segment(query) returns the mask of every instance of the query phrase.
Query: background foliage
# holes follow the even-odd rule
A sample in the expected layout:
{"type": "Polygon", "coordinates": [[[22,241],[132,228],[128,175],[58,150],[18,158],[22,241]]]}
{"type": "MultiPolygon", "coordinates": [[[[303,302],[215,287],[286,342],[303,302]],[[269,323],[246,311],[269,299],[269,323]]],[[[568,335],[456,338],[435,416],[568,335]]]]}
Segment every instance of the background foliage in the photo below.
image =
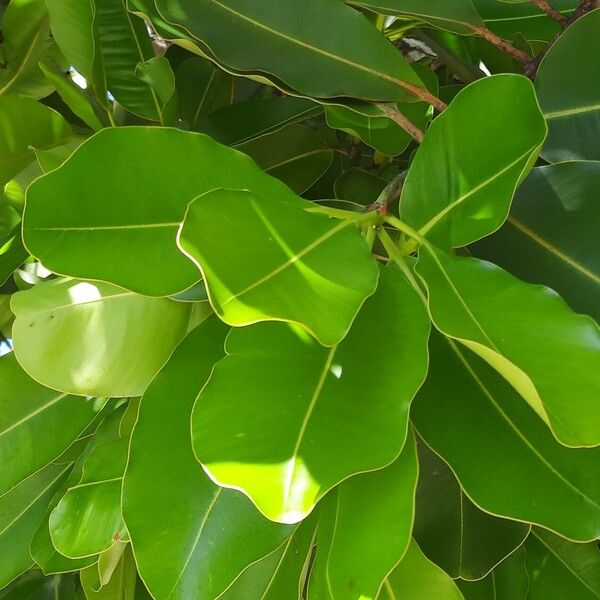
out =
{"type": "Polygon", "coordinates": [[[596,1],[400,0],[14,0],[2,3],[2,51],[0,67],[0,497],[0,598],[15,600],[367,600],[584,600],[600,598],[600,337],[600,250],[597,237],[600,220],[600,11],[596,1]]]}

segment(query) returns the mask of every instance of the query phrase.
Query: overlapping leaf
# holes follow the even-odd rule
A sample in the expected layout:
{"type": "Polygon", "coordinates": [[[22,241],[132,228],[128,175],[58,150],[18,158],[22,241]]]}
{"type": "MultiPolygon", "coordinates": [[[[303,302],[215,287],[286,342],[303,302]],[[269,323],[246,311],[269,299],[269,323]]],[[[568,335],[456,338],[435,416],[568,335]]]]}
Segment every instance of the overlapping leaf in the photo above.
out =
{"type": "Polygon", "coordinates": [[[595,474],[600,456],[600,449],[569,449],[558,443],[544,424],[503,378],[476,356],[453,341],[446,341],[436,334],[431,341],[431,365],[428,378],[412,407],[411,416],[420,435],[451,467],[469,498],[487,512],[541,525],[569,538],[580,541],[596,539],[600,533],[600,482],[595,474]],[[481,472],[494,475],[481,478],[481,472]]]}
{"type": "Polygon", "coordinates": [[[167,21],[188,31],[191,38],[199,41],[216,60],[239,72],[259,72],[275,78],[300,93],[319,98],[345,96],[373,100],[391,101],[406,100],[413,95],[404,89],[408,86],[422,86],[420,80],[400,54],[357,12],[339,2],[332,0],[306,0],[300,4],[288,1],[273,3],[251,0],[242,5],[233,0],[156,0],[156,6],[161,16],[167,21]],[[311,69],[298,69],[296,65],[309,62],[311,69]],[[229,33],[223,37],[224,28],[229,33]]]}
{"type": "Polygon", "coordinates": [[[401,217],[412,227],[441,247],[465,245],[493,232],[506,218],[515,189],[535,161],[546,133],[546,129],[531,83],[522,76],[506,74],[486,78],[473,83],[460,92],[447,110],[434,120],[416,154],[403,188],[401,203],[401,217]],[[508,121],[511,125],[511,136],[504,135],[508,121]],[[511,104],[505,101],[510,96],[511,104]]]}
{"type": "Polygon", "coordinates": [[[466,257],[454,257],[425,244],[421,252],[417,270],[425,282],[429,295],[429,305],[433,322],[440,331],[458,340],[485,359],[510,382],[550,428],[559,441],[569,446],[593,446],[600,444],[600,413],[596,410],[600,391],[600,328],[591,318],[573,313],[559,296],[550,289],[523,283],[493,264],[466,257]]]}
{"type": "Polygon", "coordinates": [[[352,221],[336,222],[324,216],[306,211],[310,203],[292,197],[293,203],[282,197],[232,190],[221,189],[201,196],[191,203],[177,241],[181,248],[202,271],[214,310],[229,325],[240,326],[268,320],[283,320],[301,324],[325,345],[334,346],[345,336],[360,307],[377,285],[378,270],[367,245],[352,221]],[[234,246],[231,239],[237,240],[234,246]]]}
{"type": "Polygon", "coordinates": [[[347,337],[337,346],[325,349],[297,327],[281,323],[267,323],[231,331],[226,342],[227,357],[215,366],[211,377],[197,400],[192,420],[193,442],[196,454],[213,479],[226,486],[243,490],[266,516],[277,521],[292,523],[303,519],[327,491],[350,475],[383,467],[392,462],[402,449],[407,429],[408,407],[426,372],[428,323],[421,301],[399,271],[383,270],[378,291],[365,304],[347,337]]]}
{"type": "Polygon", "coordinates": [[[198,195],[219,187],[248,189],[290,202],[300,202],[286,186],[265,174],[246,156],[218,144],[206,136],[167,128],[132,127],[102,130],[83,144],[64,165],[32,184],[28,191],[24,219],[24,238],[26,246],[47,268],[66,275],[107,281],[141,293],[152,295],[169,295],[189,287],[199,279],[198,270],[179,251],[176,245],[176,234],[189,202],[198,195]],[[61,202],[54,201],[56,187],[61,188],[61,202]]]}
{"type": "Polygon", "coordinates": [[[308,592],[308,600],[353,600],[357,598],[376,598],[387,576],[399,562],[410,544],[414,513],[415,492],[418,475],[418,466],[414,436],[410,431],[400,457],[393,463],[384,469],[352,477],[341,484],[329,494],[320,507],[316,559],[312,569],[308,592]],[[377,550],[365,552],[367,548],[377,550]],[[355,559],[362,554],[362,560],[355,559]]]}
{"type": "Polygon", "coordinates": [[[195,397],[208,377],[213,363],[223,355],[223,342],[227,328],[213,316],[191,332],[178,348],[142,399],[139,418],[132,436],[130,456],[123,488],[123,512],[131,537],[141,576],[153,595],[159,598],[212,600],[227,588],[246,567],[269,554],[284,542],[291,532],[291,528],[271,523],[262,517],[245,497],[238,492],[217,487],[203,472],[193,455],[189,437],[189,420],[195,397]]]}
{"type": "Polygon", "coordinates": [[[595,10],[576,21],[552,46],[540,64],[536,79],[536,89],[540,104],[549,128],[548,139],[542,151],[543,158],[552,162],[571,160],[600,160],[600,151],[597,141],[600,134],[600,82],[593,61],[581,60],[582,56],[596,56],[600,51],[600,43],[597,33],[600,27],[600,10],[595,10]]]}

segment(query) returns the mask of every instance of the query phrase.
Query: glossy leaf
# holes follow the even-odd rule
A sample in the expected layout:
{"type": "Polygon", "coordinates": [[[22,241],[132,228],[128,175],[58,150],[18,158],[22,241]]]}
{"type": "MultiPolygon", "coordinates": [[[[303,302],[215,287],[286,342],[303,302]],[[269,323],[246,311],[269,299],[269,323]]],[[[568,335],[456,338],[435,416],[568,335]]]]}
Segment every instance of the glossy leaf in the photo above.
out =
{"type": "Polygon", "coordinates": [[[205,44],[218,61],[240,72],[263,72],[267,77],[272,76],[298,92],[314,97],[352,96],[365,99],[388,101],[416,99],[402,88],[406,83],[416,86],[422,85],[418,77],[399,53],[362,16],[340,2],[329,0],[306,0],[300,4],[292,2],[265,3],[259,0],[252,0],[241,6],[235,0],[155,0],[158,11],[166,20],[176,25],[183,25],[194,38],[205,44]],[[309,62],[311,69],[298,69],[295,65],[309,62]],[[354,41],[358,39],[362,40],[359,47],[354,41]],[[225,27],[229,35],[222,36],[225,27]]]}
{"type": "Polygon", "coordinates": [[[303,326],[324,344],[335,345],[345,336],[356,314],[367,297],[372,294],[377,284],[378,271],[366,244],[351,221],[336,222],[325,216],[306,211],[310,204],[299,199],[288,202],[277,196],[256,195],[246,191],[216,190],[198,198],[190,205],[178,238],[180,247],[202,272],[213,307],[219,316],[230,325],[239,326],[270,320],[292,321],[303,326]],[[232,238],[237,240],[236,246],[229,243],[232,238]]]}
{"type": "Polygon", "coordinates": [[[450,469],[441,459],[421,443],[419,454],[420,471],[414,532],[415,537],[425,555],[452,577],[470,580],[483,578],[497,565],[523,543],[529,532],[529,525],[494,517],[481,511],[464,493],[450,469]]]}
{"type": "Polygon", "coordinates": [[[128,535],[121,517],[121,486],[127,459],[128,439],[126,439],[105,442],[96,446],[88,456],[83,467],[83,475],[77,485],[71,486],[50,515],[49,524],[51,538],[54,545],[60,553],[70,558],[82,558],[103,552],[128,535]]]}
{"type": "Polygon", "coordinates": [[[33,161],[35,157],[31,147],[44,149],[63,144],[73,135],[72,129],[60,114],[49,108],[31,99],[14,96],[0,97],[0,185],[4,185],[33,161]]]}
{"type": "Polygon", "coordinates": [[[285,183],[296,193],[301,194],[313,185],[331,165],[333,153],[323,135],[317,130],[298,124],[291,124],[276,132],[237,146],[237,149],[253,158],[261,169],[285,183]]]}
{"type": "Polygon", "coordinates": [[[540,65],[535,82],[538,98],[549,128],[548,139],[541,153],[545,159],[552,162],[571,160],[600,160],[600,150],[597,143],[600,132],[600,83],[593,61],[580,60],[582,56],[594,56],[600,52],[600,43],[597,33],[600,26],[600,10],[594,10],[576,21],[553,45],[545,56],[540,65]],[[576,68],[569,67],[576,63],[576,68]]]}
{"type": "Polygon", "coordinates": [[[149,298],[106,284],[60,279],[41,284],[13,296],[11,306],[17,318],[13,327],[16,358],[28,374],[44,385],[68,393],[93,396],[134,396],[142,394],[153,377],[166,361],[175,346],[186,333],[191,313],[189,305],[162,298],[149,298]]]}
{"type": "Polygon", "coordinates": [[[5,493],[19,483],[60,456],[85,429],[95,417],[98,409],[92,401],[77,397],[65,395],[43,387],[28,377],[11,354],[0,359],[0,380],[2,384],[0,391],[0,462],[3,466],[0,475],[0,494],[5,493]]]}
{"type": "Polygon", "coordinates": [[[48,20],[48,14],[44,0],[14,0],[6,7],[2,20],[2,31],[3,35],[2,56],[3,66],[0,70],[0,95],[12,94],[37,98],[42,98],[50,93],[53,87],[46,79],[38,67],[39,60],[51,56],[56,56],[53,47],[48,20]]]}
{"type": "Polygon", "coordinates": [[[527,566],[530,582],[529,597],[533,600],[546,600],[564,598],[577,598],[583,600],[597,600],[600,596],[600,551],[596,543],[584,544],[575,544],[541,529],[535,529],[527,542],[527,566]]]}
{"type": "Polygon", "coordinates": [[[181,115],[191,129],[195,129],[198,124],[205,116],[222,107],[230,105],[233,93],[233,80],[231,76],[218,69],[209,61],[199,57],[195,57],[187,60],[178,67],[176,73],[176,83],[179,105],[179,110],[181,115]]]}
{"type": "Polygon", "coordinates": [[[431,366],[428,379],[413,404],[411,415],[416,428],[427,444],[449,464],[468,497],[486,512],[544,526],[574,540],[585,541],[597,538],[600,532],[600,483],[595,474],[600,455],[600,449],[570,449],[559,444],[534,412],[518,395],[504,379],[479,358],[453,341],[444,341],[439,335],[431,336],[431,366]],[[481,478],[481,472],[494,473],[493,477],[481,478]]]}
{"type": "Polygon", "coordinates": [[[213,364],[223,353],[223,342],[227,329],[214,317],[210,317],[185,339],[143,397],[138,421],[132,436],[130,454],[123,490],[123,511],[142,578],[153,595],[158,598],[212,600],[228,587],[246,567],[272,552],[283,543],[291,532],[290,528],[271,523],[263,518],[241,493],[216,487],[203,472],[193,455],[189,439],[189,421],[194,399],[208,377],[213,364]]]}
{"type": "Polygon", "coordinates": [[[438,567],[428,560],[413,539],[407,551],[402,560],[385,582],[377,600],[394,600],[398,598],[408,598],[415,600],[463,600],[463,597],[454,581],[438,567]]]}
{"type": "Polygon", "coordinates": [[[527,551],[521,546],[491,571],[485,578],[475,581],[457,580],[457,584],[466,600],[527,600],[529,590],[529,579],[526,568],[527,551]]]}
{"type": "Polygon", "coordinates": [[[403,17],[408,16],[422,20],[433,26],[460,34],[472,33],[472,26],[482,26],[483,22],[470,0],[430,0],[426,2],[419,0],[347,0],[347,2],[383,14],[403,17]]]}
{"type": "Polygon", "coordinates": [[[46,508],[53,495],[62,482],[69,467],[68,465],[50,465],[31,476],[7,493],[0,497],[0,554],[3,558],[0,562],[0,588],[5,586],[14,579],[30,568],[33,562],[29,553],[29,545],[46,513],[46,508]]]}
{"type": "Polygon", "coordinates": [[[455,338],[485,359],[509,381],[551,429],[559,441],[569,446],[591,446],[600,444],[600,416],[594,408],[600,395],[600,328],[591,318],[573,313],[556,293],[549,289],[524,283],[493,264],[466,257],[453,257],[427,245],[421,252],[417,269],[428,289],[430,311],[436,327],[445,334],[455,338]]]}
{"type": "Polygon", "coordinates": [[[175,77],[168,60],[164,56],[160,56],[138,63],[135,72],[135,76],[149,86],[153,94],[157,117],[161,124],[166,125],[172,125],[176,118],[178,98],[177,97],[175,77]]]}
{"type": "Polygon", "coordinates": [[[316,558],[312,571],[308,594],[308,600],[376,598],[386,578],[402,558],[411,541],[411,533],[414,517],[414,503],[418,472],[418,466],[414,436],[410,431],[402,452],[396,461],[384,469],[352,477],[342,483],[328,495],[320,507],[316,558]],[[361,561],[355,559],[362,555],[361,561]]]}
{"type": "Polygon", "coordinates": [[[198,130],[204,132],[223,144],[230,145],[238,145],[275,132],[290,124],[318,115],[323,109],[317,104],[304,98],[288,97],[271,97],[251,100],[225,106],[211,113],[198,123],[198,130]]]}
{"type": "Polygon", "coordinates": [[[24,248],[21,237],[21,227],[19,223],[7,236],[0,240],[0,285],[4,284],[5,282],[12,274],[27,258],[30,254],[24,248]]]}
{"type": "Polygon", "coordinates": [[[226,591],[223,595],[219,596],[219,600],[279,600],[283,598],[300,599],[306,583],[305,579],[311,557],[311,551],[315,536],[316,519],[317,515],[314,513],[297,526],[295,531],[279,549],[247,568],[226,591]]]}
{"type": "Polygon", "coordinates": [[[383,270],[378,291],[365,304],[348,335],[337,347],[323,348],[298,328],[288,324],[268,323],[231,331],[226,342],[227,357],[216,365],[210,379],[198,398],[192,418],[192,434],[195,453],[213,479],[222,485],[243,490],[267,517],[277,521],[291,523],[301,520],[330,489],[351,475],[384,467],[398,456],[406,436],[408,407],[425,374],[427,362],[426,346],[428,323],[421,301],[399,271],[383,270]],[[386,320],[377,318],[385,311],[386,320]]]}
{"type": "Polygon", "coordinates": [[[556,290],[575,311],[587,313],[600,322],[600,254],[597,250],[596,226],[600,219],[600,203],[596,202],[600,194],[600,162],[576,161],[535,168],[519,189],[506,224],[493,236],[483,239],[474,246],[473,251],[477,256],[490,260],[522,279],[532,283],[544,284],[556,290]]]}
{"type": "Polygon", "coordinates": [[[251,160],[239,153],[221,146],[206,136],[167,128],[131,127],[104,129],[86,141],[62,166],[30,186],[24,216],[24,240],[27,247],[49,269],[66,275],[110,281],[137,292],[152,295],[171,295],[189,287],[199,279],[198,270],[179,251],[176,245],[176,234],[189,202],[199,195],[219,187],[248,189],[297,203],[296,197],[284,185],[260,171],[251,160]],[[61,188],[61,203],[54,201],[56,185],[61,188]]]}
{"type": "Polygon", "coordinates": [[[501,225],[506,218],[515,189],[533,165],[546,134],[546,127],[538,106],[533,87],[525,77],[507,74],[484,78],[469,85],[456,96],[449,108],[433,121],[413,161],[403,188],[401,200],[401,217],[411,226],[439,246],[462,246],[491,233],[501,225]],[[511,136],[504,135],[507,121],[511,123],[511,136]],[[493,150],[481,151],[489,146],[490,140],[494,140],[493,150]],[[512,99],[510,104],[505,101],[508,96],[512,99]]]}

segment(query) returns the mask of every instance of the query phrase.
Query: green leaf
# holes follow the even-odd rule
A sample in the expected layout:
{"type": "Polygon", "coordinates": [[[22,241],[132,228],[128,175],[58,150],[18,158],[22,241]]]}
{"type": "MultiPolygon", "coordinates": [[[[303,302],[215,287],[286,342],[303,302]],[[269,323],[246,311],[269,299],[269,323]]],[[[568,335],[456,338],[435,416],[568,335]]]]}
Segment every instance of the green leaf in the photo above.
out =
{"type": "Polygon", "coordinates": [[[37,98],[42,98],[46,96],[52,91],[53,87],[46,79],[39,69],[38,62],[54,53],[48,18],[47,10],[44,0],[12,0],[5,10],[2,20],[2,31],[4,43],[2,44],[3,64],[0,70],[0,95],[15,94],[37,98]]]}
{"type": "Polygon", "coordinates": [[[535,528],[528,540],[526,547],[527,551],[527,568],[530,582],[528,598],[532,600],[557,600],[565,598],[576,598],[580,600],[597,600],[600,596],[600,551],[596,543],[584,544],[577,544],[561,538],[541,529],[535,528]]]}
{"type": "Polygon", "coordinates": [[[195,129],[200,121],[207,115],[224,106],[230,105],[233,94],[233,78],[223,71],[217,68],[208,60],[198,57],[193,57],[182,63],[175,72],[180,114],[191,129],[195,129]]]}
{"type": "Polygon", "coordinates": [[[0,555],[2,559],[0,563],[0,588],[5,586],[14,579],[30,568],[33,562],[29,553],[29,546],[46,513],[46,508],[53,495],[63,480],[70,465],[50,465],[26,479],[10,491],[0,497],[0,555]]]}
{"type": "Polygon", "coordinates": [[[30,147],[45,149],[63,144],[69,140],[73,135],[72,129],[60,114],[49,108],[31,99],[14,96],[0,97],[0,185],[3,186],[32,162],[36,158],[30,147]]]}
{"type": "Polygon", "coordinates": [[[216,190],[199,197],[190,204],[178,240],[181,249],[202,271],[213,307],[219,316],[230,325],[241,326],[261,321],[276,320],[292,321],[306,328],[325,345],[335,345],[345,336],[356,314],[367,297],[373,293],[377,284],[378,270],[367,245],[352,221],[334,221],[323,215],[308,212],[309,203],[298,198],[291,203],[275,196],[257,195],[247,191],[216,190]]]}
{"type": "MultiPolygon", "coordinates": [[[[65,144],[48,149],[43,149],[33,148],[38,163],[43,175],[57,168],[64,163],[83,142],[86,138],[78,136],[74,136],[65,144]]],[[[37,177],[37,174],[32,180],[37,177]]]]}
{"type": "Polygon", "coordinates": [[[317,115],[323,111],[321,106],[307,99],[292,97],[271,97],[255,99],[225,106],[211,113],[200,121],[197,128],[222,143],[228,145],[237,145],[277,131],[289,124],[304,120],[317,115]]]}
{"type": "Polygon", "coordinates": [[[80,577],[82,586],[87,600],[136,600],[144,598],[151,598],[147,595],[140,596],[137,587],[139,586],[143,587],[137,578],[136,565],[132,551],[129,544],[115,567],[115,571],[109,581],[103,584],[98,578],[98,567],[93,565],[81,571],[80,577]]]}
{"type": "Polygon", "coordinates": [[[86,459],[83,468],[83,474],[77,485],[71,486],[50,515],[49,526],[52,542],[59,552],[69,558],[83,558],[103,552],[128,535],[121,516],[121,485],[126,464],[129,440],[125,438],[100,444],[95,447],[86,459]]]}
{"type": "Polygon", "coordinates": [[[485,578],[475,581],[466,581],[458,579],[457,584],[466,600],[524,600],[528,599],[529,579],[525,565],[527,554],[525,547],[521,546],[491,571],[485,578]]]}
{"type": "MultiPolygon", "coordinates": [[[[97,113],[86,92],[73,82],[68,74],[64,74],[55,63],[47,63],[41,62],[39,66],[46,77],[53,85],[64,102],[82,121],[92,129],[96,131],[102,129],[105,125],[99,116],[100,110],[97,113]]],[[[106,120],[106,114],[103,119],[106,120]]]]}
{"type": "Polygon", "coordinates": [[[318,130],[295,123],[287,126],[281,130],[237,146],[237,149],[253,158],[261,169],[284,182],[296,193],[301,194],[311,187],[327,170],[331,164],[333,157],[333,153],[324,137],[318,130]]]}
{"type": "Polygon", "coordinates": [[[481,79],[464,88],[455,98],[448,109],[433,121],[413,161],[403,188],[401,200],[401,216],[408,224],[439,246],[463,246],[492,232],[500,226],[506,218],[515,189],[533,165],[546,134],[546,127],[538,106],[532,84],[523,76],[504,74],[481,79]],[[511,136],[505,134],[506,122],[511,122],[511,136]],[[493,148],[488,147],[493,139],[493,148]]]}
{"type": "MultiPolygon", "coordinates": [[[[550,18],[531,2],[524,2],[519,4],[503,2],[496,0],[473,0],[474,5],[484,20],[486,26],[505,39],[512,39],[519,34],[530,40],[544,40],[548,41],[560,30],[557,22],[550,18]]],[[[552,0],[552,6],[564,14],[569,14],[577,4],[577,0],[552,0]]]]}
{"type": "Polygon", "coordinates": [[[151,58],[145,62],[139,63],[136,68],[135,76],[149,85],[156,99],[156,106],[158,113],[158,119],[162,125],[172,125],[176,119],[177,113],[177,97],[175,77],[168,60],[163,56],[151,58]]]}
{"type": "Polygon", "coordinates": [[[387,101],[416,99],[404,88],[423,85],[400,53],[369,24],[363,16],[340,2],[317,0],[305,0],[300,4],[293,2],[265,3],[259,0],[248,1],[242,6],[234,0],[155,0],[158,11],[166,20],[177,26],[184,26],[193,38],[200,41],[218,61],[239,72],[258,72],[308,96],[323,97],[351,96],[364,99],[387,101]],[[297,68],[306,63],[310,68],[297,68]]]}
{"type": "Polygon", "coordinates": [[[414,503],[418,472],[418,466],[414,435],[410,431],[402,452],[396,461],[384,469],[352,477],[342,483],[325,498],[320,507],[317,543],[317,555],[312,570],[308,593],[308,600],[376,598],[385,579],[403,557],[411,541],[411,533],[414,517],[414,503]]]}
{"type": "Polygon", "coordinates": [[[334,188],[336,198],[350,202],[356,203],[360,206],[368,206],[374,202],[389,182],[385,179],[370,172],[356,168],[350,168],[342,173],[335,181],[334,188]]]}
{"type": "Polygon", "coordinates": [[[101,397],[112,396],[130,397],[142,394],[153,377],[166,361],[174,348],[186,332],[190,318],[190,305],[161,298],[152,298],[135,294],[107,284],[60,279],[37,285],[29,290],[17,293],[12,297],[11,307],[16,316],[13,331],[16,358],[28,374],[44,385],[68,393],[101,397]]]}
{"type": "Polygon", "coordinates": [[[446,573],[427,559],[413,539],[399,565],[395,569],[386,580],[377,600],[396,600],[396,598],[406,598],[412,600],[463,600],[463,597],[455,583],[446,573]]]}
{"type": "Polygon", "coordinates": [[[482,26],[483,22],[470,0],[429,0],[425,2],[421,0],[346,0],[349,4],[353,4],[382,14],[403,17],[409,16],[423,21],[433,26],[460,34],[472,33],[472,26],[482,26]]]}
{"type": "Polygon", "coordinates": [[[596,200],[600,195],[600,162],[582,161],[562,163],[536,168],[519,189],[506,223],[497,233],[478,242],[472,249],[477,256],[490,260],[527,282],[547,285],[557,291],[575,311],[587,313],[600,322],[600,256],[596,245],[597,224],[600,220],[600,203],[596,200]]]}
{"type": "Polygon", "coordinates": [[[108,91],[128,110],[141,117],[160,122],[162,111],[161,102],[156,92],[143,80],[135,76],[137,65],[153,58],[154,52],[145,24],[127,11],[125,0],[49,0],[48,6],[53,32],[59,46],[70,62],[94,87],[98,99],[103,105],[107,104],[106,92],[108,91]]]}
{"type": "Polygon", "coordinates": [[[314,540],[317,513],[313,513],[299,525],[283,546],[271,554],[253,564],[244,571],[227,590],[223,595],[219,596],[219,600],[280,600],[286,598],[301,598],[305,583],[305,577],[308,570],[311,557],[311,551],[314,540]]]}
{"type": "Polygon", "coordinates": [[[214,317],[210,317],[185,339],[143,397],[138,420],[132,436],[130,454],[123,490],[123,512],[131,537],[141,575],[152,594],[158,598],[212,600],[225,590],[246,567],[270,553],[283,543],[291,532],[290,528],[271,523],[263,518],[241,493],[216,487],[203,472],[193,455],[189,439],[189,420],[194,400],[208,377],[213,365],[223,354],[223,342],[227,329],[214,317]]]}
{"type": "Polygon", "coordinates": [[[594,10],[581,18],[568,28],[552,46],[541,62],[535,82],[538,98],[549,128],[548,138],[541,155],[550,162],[573,160],[600,160],[600,152],[597,141],[600,134],[600,83],[593,61],[581,60],[585,56],[596,56],[600,51],[600,41],[597,33],[600,27],[600,10],[594,10]]]}
{"type": "Polygon", "coordinates": [[[0,240],[0,285],[3,285],[12,274],[27,258],[30,254],[24,248],[21,237],[21,225],[19,224],[12,230],[8,236],[0,240]]]}
{"type": "Polygon", "coordinates": [[[524,283],[495,265],[472,258],[451,256],[427,245],[421,251],[417,270],[428,288],[430,313],[435,326],[445,334],[454,338],[481,356],[508,380],[550,428],[560,442],[572,446],[591,446],[600,444],[600,414],[596,409],[600,391],[600,328],[591,318],[573,313],[556,293],[549,289],[524,283]]]}
{"type": "Polygon", "coordinates": [[[63,453],[93,420],[99,408],[91,401],[81,398],[58,393],[42,386],[28,377],[18,364],[13,354],[0,358],[0,380],[2,384],[0,391],[0,461],[3,465],[0,475],[0,495],[6,492],[30,475],[49,464],[63,453]]]}
{"type": "Polygon", "coordinates": [[[176,234],[189,202],[200,194],[220,187],[249,189],[265,195],[297,203],[297,197],[282,183],[264,174],[250,159],[235,151],[221,146],[206,136],[167,128],[129,127],[105,129],[92,136],[59,168],[34,182],[29,188],[24,217],[24,239],[26,247],[50,270],[76,277],[104,280],[147,295],[171,295],[188,288],[199,279],[198,270],[176,247],[176,234]],[[60,202],[56,202],[56,188],[61,189],[60,202]]]}
{"type": "Polygon", "coordinates": [[[600,537],[600,482],[595,475],[600,457],[600,449],[570,449],[559,444],[533,411],[503,378],[478,357],[451,340],[444,341],[440,335],[431,335],[431,366],[428,379],[413,404],[411,414],[414,425],[427,444],[449,464],[469,498],[485,512],[540,525],[575,540],[587,541],[600,537]]]}
{"type": "Polygon", "coordinates": [[[398,456],[405,440],[409,405],[425,374],[427,362],[426,345],[429,326],[423,305],[413,289],[397,270],[382,270],[379,289],[365,304],[348,335],[337,347],[323,348],[298,327],[280,323],[267,323],[230,331],[226,345],[227,357],[216,365],[196,404],[192,418],[192,434],[195,453],[213,479],[221,485],[243,490],[269,519],[289,523],[297,522],[310,513],[317,501],[336,485],[351,475],[384,467],[398,456]]]}
{"type": "Polygon", "coordinates": [[[414,536],[425,555],[453,578],[471,580],[483,578],[497,565],[523,543],[529,532],[530,527],[524,524],[494,517],[480,510],[464,493],[452,472],[442,460],[421,443],[419,455],[420,476],[417,498],[414,536]]]}

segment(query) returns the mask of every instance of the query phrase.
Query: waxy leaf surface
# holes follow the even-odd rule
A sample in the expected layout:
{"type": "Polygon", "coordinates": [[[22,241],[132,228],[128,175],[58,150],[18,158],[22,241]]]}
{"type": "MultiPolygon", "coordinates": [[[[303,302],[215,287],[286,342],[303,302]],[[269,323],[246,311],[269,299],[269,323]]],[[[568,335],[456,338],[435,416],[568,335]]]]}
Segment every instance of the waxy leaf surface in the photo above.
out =
{"type": "Polygon", "coordinates": [[[411,533],[414,517],[414,503],[418,472],[418,464],[414,436],[411,430],[400,456],[386,468],[352,477],[342,483],[330,493],[320,506],[317,542],[317,555],[312,569],[308,595],[308,600],[355,600],[361,598],[376,598],[385,579],[400,561],[411,541],[411,533]],[[362,555],[361,561],[355,559],[362,555]]]}
{"type": "Polygon", "coordinates": [[[291,534],[291,528],[268,522],[242,493],[218,487],[205,475],[193,454],[189,436],[189,422],[194,400],[208,377],[214,362],[223,355],[223,344],[227,328],[213,315],[191,332],[181,344],[142,398],[138,421],[132,435],[129,461],[123,485],[123,513],[132,541],[137,563],[144,582],[155,597],[176,600],[213,600],[229,586],[245,568],[274,551],[291,534]]]}
{"type": "Polygon", "coordinates": [[[108,284],[59,279],[37,285],[33,288],[13,295],[11,305],[16,317],[13,329],[16,358],[27,373],[42,384],[62,392],[86,396],[120,396],[125,397],[141,395],[151,380],[166,361],[175,346],[185,334],[191,317],[190,305],[165,299],[142,296],[108,284]]]}
{"type": "Polygon", "coordinates": [[[65,275],[107,281],[140,293],[157,296],[174,294],[188,288],[199,279],[198,271],[179,251],[176,244],[176,234],[189,202],[201,194],[220,187],[247,189],[283,200],[300,202],[285,185],[265,174],[245,155],[220,145],[204,135],[167,128],[142,127],[104,129],[82,144],[62,166],[31,185],[28,191],[23,225],[25,245],[48,269],[65,275]],[[56,188],[61,190],[60,202],[56,202],[56,188]]]}
{"type": "Polygon", "coordinates": [[[199,40],[218,61],[239,72],[263,72],[267,77],[272,76],[298,92],[314,97],[350,96],[364,99],[390,101],[405,99],[412,96],[401,87],[406,82],[415,86],[422,86],[420,80],[399,52],[360,14],[337,0],[305,0],[300,3],[288,1],[269,3],[259,0],[248,0],[242,4],[234,0],[156,0],[156,6],[163,18],[177,26],[183,26],[192,38],[199,40]],[[297,64],[311,64],[310,69],[299,69],[297,64]]]}
{"type": "Polygon", "coordinates": [[[401,196],[401,217],[412,227],[441,247],[465,245],[493,232],[502,224],[507,215],[515,189],[535,161],[546,134],[546,126],[540,111],[531,82],[523,76],[504,74],[479,80],[463,89],[444,112],[432,122],[410,168],[401,196]],[[512,135],[506,135],[506,125],[510,121],[512,135]]]}
{"type": "Polygon", "coordinates": [[[269,519],[293,524],[305,517],[326,492],[349,476],[386,466],[398,456],[405,440],[409,405],[425,374],[427,363],[426,343],[429,327],[422,302],[397,269],[382,270],[380,285],[376,294],[366,302],[347,337],[337,346],[324,348],[297,327],[282,323],[266,323],[231,331],[226,342],[227,357],[216,365],[210,379],[198,398],[192,419],[193,442],[196,455],[212,478],[222,485],[243,490],[269,519]]]}
{"type": "Polygon", "coordinates": [[[429,306],[433,322],[441,332],[458,340],[485,359],[505,377],[532,407],[562,443],[572,446],[591,446],[600,444],[600,414],[597,409],[600,392],[600,328],[591,318],[573,313],[559,296],[550,289],[524,283],[493,264],[467,257],[453,257],[428,245],[422,249],[417,270],[425,282],[429,295],[429,306]]]}
{"type": "Polygon", "coordinates": [[[600,452],[598,448],[569,449],[557,442],[548,429],[508,383],[481,359],[451,340],[444,340],[440,335],[431,335],[431,364],[428,379],[413,404],[411,416],[417,430],[429,446],[449,464],[468,497],[486,512],[541,525],[573,540],[588,541],[600,535],[600,481],[596,475],[600,452]],[[494,474],[482,479],[481,472],[494,474]]]}
{"type": "Polygon", "coordinates": [[[230,325],[241,326],[268,320],[292,321],[305,327],[324,345],[334,346],[344,337],[360,307],[377,285],[378,270],[367,245],[352,221],[335,221],[323,215],[306,212],[311,205],[299,198],[290,203],[277,196],[256,195],[246,191],[216,190],[198,198],[190,205],[178,239],[180,247],[196,264],[204,276],[212,305],[219,316],[230,325]]]}

